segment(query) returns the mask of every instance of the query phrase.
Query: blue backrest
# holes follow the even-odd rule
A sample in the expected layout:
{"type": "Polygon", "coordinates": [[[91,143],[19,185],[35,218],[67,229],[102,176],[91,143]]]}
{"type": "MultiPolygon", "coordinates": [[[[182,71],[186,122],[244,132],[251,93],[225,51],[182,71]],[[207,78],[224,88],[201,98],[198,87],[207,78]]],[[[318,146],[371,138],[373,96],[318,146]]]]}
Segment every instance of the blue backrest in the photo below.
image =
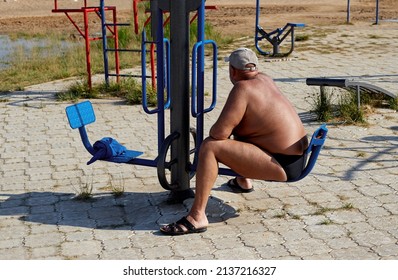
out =
{"type": "Polygon", "coordinates": [[[293,182],[301,180],[309,174],[315,165],[317,159],[326,139],[327,134],[328,130],[326,126],[326,124],[323,124],[314,132],[312,136],[308,147],[305,153],[310,156],[306,165],[306,166],[299,177],[293,180],[287,181],[289,182],[293,182]]]}
{"type": "Polygon", "coordinates": [[[86,149],[90,154],[94,154],[94,150],[89,140],[85,127],[85,125],[95,122],[96,118],[95,116],[93,107],[90,101],[87,100],[80,103],[74,104],[66,107],[66,113],[70,127],[74,129],[78,128],[81,139],[86,149]]]}
{"type": "Polygon", "coordinates": [[[72,129],[79,128],[91,123],[95,122],[96,118],[94,112],[93,107],[90,101],[87,100],[80,103],[71,105],[67,107],[66,108],[66,114],[70,125],[72,129]]]}

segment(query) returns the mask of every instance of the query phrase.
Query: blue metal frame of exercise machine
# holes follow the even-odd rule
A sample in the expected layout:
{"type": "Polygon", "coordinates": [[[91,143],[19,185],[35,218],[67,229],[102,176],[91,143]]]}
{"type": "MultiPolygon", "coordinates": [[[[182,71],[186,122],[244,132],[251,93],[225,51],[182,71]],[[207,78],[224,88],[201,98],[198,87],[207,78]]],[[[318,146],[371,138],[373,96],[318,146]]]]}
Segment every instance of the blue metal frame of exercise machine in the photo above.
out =
{"type": "MultiPolygon", "coordinates": [[[[194,196],[189,183],[195,173],[197,158],[197,150],[203,140],[204,114],[214,109],[216,102],[217,52],[217,46],[215,42],[204,38],[205,15],[205,0],[151,0],[152,26],[151,30],[153,41],[148,41],[144,30],[142,34],[142,74],[143,109],[147,114],[157,114],[158,136],[158,157],[154,159],[146,159],[138,157],[144,153],[128,149],[123,155],[102,159],[106,161],[156,167],[160,184],[167,190],[171,190],[172,199],[178,201],[194,196]],[[146,88],[146,45],[156,43],[157,67],[157,107],[153,109],[148,107],[146,88]],[[204,109],[204,72],[205,64],[204,53],[206,44],[213,48],[213,89],[211,105],[204,109]],[[192,57],[192,94],[190,107],[189,84],[189,56],[189,14],[194,11],[198,11],[197,43],[193,46],[192,57]],[[163,25],[163,12],[170,12],[170,41],[164,38],[163,25]],[[170,109],[170,135],[165,137],[165,109],[170,109]],[[196,118],[196,130],[192,131],[190,127],[190,108],[192,108],[192,116],[196,118]],[[195,139],[195,147],[191,152],[189,146],[191,132],[195,139]],[[190,153],[195,153],[194,163],[189,162],[190,153]],[[171,170],[170,181],[166,177],[166,169],[171,170]],[[170,150],[170,160],[167,160],[169,148],[170,150]]],[[[79,128],[79,132],[84,145],[88,152],[93,155],[95,151],[88,138],[85,126],[95,121],[94,110],[90,101],[85,101],[65,108],[71,128],[79,128]]]]}
{"type": "MultiPolygon", "coordinates": [[[[157,61],[157,107],[153,109],[148,108],[146,89],[146,77],[142,74],[143,101],[142,105],[145,112],[149,114],[157,114],[158,136],[158,156],[154,159],[141,158],[142,152],[128,149],[122,153],[102,159],[106,161],[156,167],[159,181],[163,188],[170,191],[170,199],[176,202],[180,202],[194,195],[190,187],[190,179],[195,175],[198,151],[204,137],[204,115],[215,108],[217,93],[216,89],[217,67],[217,44],[213,41],[204,39],[205,7],[204,0],[151,0],[152,18],[156,19],[156,28],[152,28],[152,41],[148,41],[144,30],[142,36],[142,72],[146,72],[145,49],[147,44],[156,43],[157,61]],[[204,95],[204,72],[205,64],[204,53],[206,44],[213,48],[213,70],[212,99],[208,108],[205,108],[204,95]],[[198,10],[198,39],[192,50],[192,64],[191,75],[192,85],[191,103],[190,105],[189,86],[189,13],[198,10]],[[170,12],[170,42],[164,38],[163,29],[163,15],[165,11],[170,12]],[[165,137],[165,109],[170,109],[170,135],[165,137]],[[196,120],[196,129],[190,128],[190,113],[196,120]],[[190,151],[190,133],[194,136],[195,147],[190,151]],[[193,152],[194,160],[190,163],[190,156],[193,152]],[[170,176],[166,176],[166,170],[170,170],[170,176]]],[[[96,121],[93,107],[90,101],[84,101],[80,103],[68,106],[66,112],[71,129],[78,128],[83,144],[88,152],[93,156],[96,152],[88,137],[85,126],[96,121]]],[[[307,151],[310,156],[305,169],[298,180],[303,178],[312,170],[326,137],[327,127],[323,125],[315,131],[307,151]]],[[[238,176],[233,170],[226,168],[219,168],[219,175],[238,176]]]]}
{"type": "Polygon", "coordinates": [[[260,0],[256,0],[256,10],[255,33],[255,46],[258,51],[261,55],[282,56],[287,56],[292,53],[294,49],[295,37],[294,32],[296,27],[300,28],[305,27],[305,23],[288,23],[282,28],[278,28],[268,33],[259,25],[260,9],[260,0]],[[289,51],[286,53],[280,53],[280,46],[285,39],[286,39],[289,34],[291,35],[291,45],[289,51]],[[273,49],[272,53],[268,51],[263,50],[259,45],[260,42],[265,39],[272,45],[273,49]]]}

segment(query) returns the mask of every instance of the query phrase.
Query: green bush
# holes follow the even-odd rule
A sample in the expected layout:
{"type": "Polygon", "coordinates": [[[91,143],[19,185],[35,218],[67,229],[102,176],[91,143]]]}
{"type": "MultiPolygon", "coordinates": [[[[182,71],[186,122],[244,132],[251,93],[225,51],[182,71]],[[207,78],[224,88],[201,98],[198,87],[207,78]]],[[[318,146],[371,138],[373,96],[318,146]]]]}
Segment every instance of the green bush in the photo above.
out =
{"type": "Polygon", "coordinates": [[[338,107],[338,116],[346,122],[349,123],[365,123],[365,116],[364,111],[362,106],[358,106],[358,103],[357,96],[356,92],[346,92],[348,93],[342,95],[340,98],[339,106],[338,107]]]}

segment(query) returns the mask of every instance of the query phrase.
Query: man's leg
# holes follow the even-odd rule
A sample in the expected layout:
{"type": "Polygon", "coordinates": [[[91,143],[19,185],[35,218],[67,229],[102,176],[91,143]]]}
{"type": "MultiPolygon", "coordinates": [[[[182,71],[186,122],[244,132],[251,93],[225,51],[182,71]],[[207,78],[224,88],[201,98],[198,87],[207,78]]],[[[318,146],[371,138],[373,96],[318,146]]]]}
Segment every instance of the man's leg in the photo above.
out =
{"type": "Polygon", "coordinates": [[[239,174],[247,178],[278,181],[286,181],[286,174],[280,165],[268,154],[256,146],[251,144],[229,139],[225,140],[215,140],[211,138],[207,138],[202,144],[199,154],[199,158],[196,176],[196,187],[194,203],[187,218],[194,226],[198,228],[207,226],[208,222],[205,211],[209,196],[212,188],[218,176],[218,162],[223,163],[239,174]]]}

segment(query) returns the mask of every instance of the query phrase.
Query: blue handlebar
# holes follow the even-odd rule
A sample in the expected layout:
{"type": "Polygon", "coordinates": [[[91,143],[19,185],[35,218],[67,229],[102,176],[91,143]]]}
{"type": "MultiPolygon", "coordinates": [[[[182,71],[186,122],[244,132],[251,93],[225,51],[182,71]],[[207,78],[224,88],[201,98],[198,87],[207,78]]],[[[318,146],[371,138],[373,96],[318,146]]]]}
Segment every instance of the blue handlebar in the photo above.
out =
{"type": "MultiPolygon", "coordinates": [[[[146,75],[146,44],[150,43],[154,43],[146,40],[146,34],[144,30],[142,33],[141,56],[142,83],[142,105],[145,112],[149,114],[154,114],[160,112],[161,108],[157,108],[150,110],[148,104],[147,94],[146,75]]],[[[168,109],[170,106],[170,62],[169,64],[170,58],[170,42],[165,38],[162,40],[166,47],[165,67],[164,71],[166,72],[165,78],[166,88],[166,97],[167,95],[166,101],[164,104],[163,110],[168,109]]],[[[159,91],[164,89],[158,89],[159,91]]]]}
{"type": "MultiPolygon", "coordinates": [[[[216,87],[217,75],[217,46],[215,42],[211,40],[205,40],[196,43],[193,48],[192,59],[192,92],[191,113],[193,117],[196,117],[202,113],[206,113],[212,111],[215,107],[216,103],[217,91],[216,87]],[[198,53],[198,48],[207,44],[211,44],[213,47],[213,77],[212,90],[213,88],[212,95],[212,101],[211,105],[207,108],[202,111],[204,112],[197,112],[197,72],[198,65],[197,61],[198,53]]],[[[201,98],[204,98],[204,92],[200,93],[201,98]]],[[[204,62],[201,64],[204,65],[204,62]]]]}

